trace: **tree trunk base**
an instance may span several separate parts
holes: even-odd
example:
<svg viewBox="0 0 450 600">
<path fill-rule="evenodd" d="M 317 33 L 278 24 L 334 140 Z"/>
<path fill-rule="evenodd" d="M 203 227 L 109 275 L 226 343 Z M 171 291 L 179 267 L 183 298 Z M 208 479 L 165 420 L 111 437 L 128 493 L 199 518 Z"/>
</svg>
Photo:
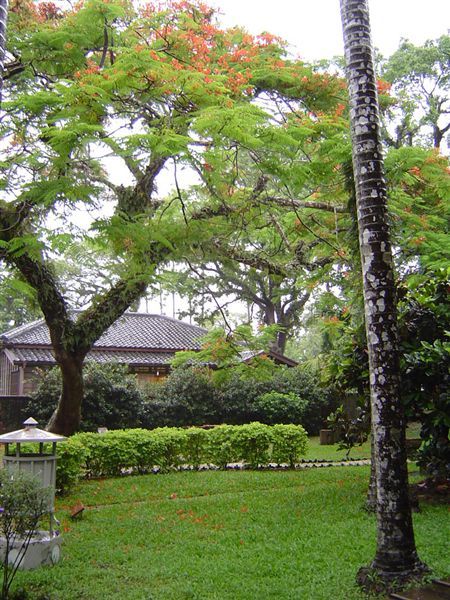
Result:
<svg viewBox="0 0 450 600">
<path fill-rule="evenodd" d="M 419 582 L 432 571 L 427 566 L 419 560 L 414 567 L 403 571 L 387 571 L 375 566 L 362 567 L 358 572 L 356 578 L 357 583 L 366 593 L 379 594 L 385 594 L 400 590 L 414 582 Z"/>
<path fill-rule="evenodd" d="M 74 415 L 65 415 L 63 411 L 60 410 L 58 405 L 47 424 L 45 429 L 50 432 L 69 437 L 70 436 L 77 432 L 80 422 L 80 418 L 79 413 Z"/>
</svg>

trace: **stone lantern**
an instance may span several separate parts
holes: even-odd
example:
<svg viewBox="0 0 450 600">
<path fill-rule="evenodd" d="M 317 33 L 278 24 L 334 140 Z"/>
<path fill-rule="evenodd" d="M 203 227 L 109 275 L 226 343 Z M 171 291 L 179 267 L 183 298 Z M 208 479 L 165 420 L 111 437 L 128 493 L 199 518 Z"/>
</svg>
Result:
<svg viewBox="0 0 450 600">
<path fill-rule="evenodd" d="M 3 460 L 4 468 L 16 471 L 27 471 L 41 481 L 43 487 L 49 490 L 48 512 L 49 522 L 49 531 L 41 530 L 37 531 L 30 544 L 20 566 L 21 569 L 31 569 L 46 564 L 54 564 L 59 561 L 60 556 L 61 536 L 55 529 L 54 505 L 56 485 L 56 444 L 67 439 L 63 436 L 51 433 L 37 428 L 37 421 L 29 417 L 24 423 L 23 429 L 0 435 L 0 443 L 5 445 Z M 23 449 L 21 444 L 39 444 L 37 451 L 29 452 L 27 448 Z M 14 450 L 10 451 L 10 444 L 15 444 Z M 48 446 L 49 442 L 51 446 L 49 450 Z M 10 552 L 14 553 L 14 548 Z"/>
</svg>

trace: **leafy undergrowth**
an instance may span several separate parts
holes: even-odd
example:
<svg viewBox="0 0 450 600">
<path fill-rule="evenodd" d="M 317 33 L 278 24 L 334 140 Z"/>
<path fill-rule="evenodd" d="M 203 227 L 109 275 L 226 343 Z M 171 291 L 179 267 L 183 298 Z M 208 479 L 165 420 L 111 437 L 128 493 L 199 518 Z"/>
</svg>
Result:
<svg viewBox="0 0 450 600">
<path fill-rule="evenodd" d="M 346 467 L 303 471 L 258 471 L 190 472 L 109 479 L 82 483 L 70 497 L 61 499 L 57 507 L 64 535 L 63 558 L 57 566 L 19 574 L 17 585 L 24 585 L 30 592 L 30 598 L 48 597 L 54 600 L 183 600 L 187 599 L 246 600 L 292 599 L 319 600 L 361 599 L 365 597 L 354 583 L 356 571 L 374 557 L 375 519 L 362 510 L 368 476 L 367 467 Z M 445 575 L 446 561 L 444 549 L 447 542 L 445 521 L 448 516 L 447 507 L 424 505 L 421 513 L 414 515 L 419 554 L 441 576 Z M 86 508 L 82 518 L 73 522 L 69 517 L 70 508 L 81 502 Z"/>
</svg>

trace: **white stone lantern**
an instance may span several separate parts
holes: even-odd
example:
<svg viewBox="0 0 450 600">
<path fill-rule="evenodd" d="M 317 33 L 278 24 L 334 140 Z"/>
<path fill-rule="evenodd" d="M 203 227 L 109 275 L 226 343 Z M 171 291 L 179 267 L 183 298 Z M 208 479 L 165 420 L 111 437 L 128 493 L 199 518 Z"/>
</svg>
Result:
<svg viewBox="0 0 450 600">
<path fill-rule="evenodd" d="M 27 471 L 41 481 L 43 487 L 49 490 L 48 512 L 49 518 L 49 531 L 38 530 L 33 538 L 23 559 L 20 568 L 29 569 L 45 564 L 54 564 L 59 561 L 60 554 L 61 536 L 55 529 L 54 505 L 56 486 L 56 444 L 67 439 L 63 436 L 42 430 L 37 428 L 37 421 L 29 417 L 24 423 L 23 429 L 0 435 L 0 443 L 5 445 L 3 460 L 4 467 L 15 471 Z M 22 444 L 30 444 L 39 444 L 38 451 L 30 452 L 28 448 L 23 449 Z M 10 444 L 15 444 L 14 450 L 10 451 Z M 47 448 L 50 442 L 51 448 Z"/>
</svg>

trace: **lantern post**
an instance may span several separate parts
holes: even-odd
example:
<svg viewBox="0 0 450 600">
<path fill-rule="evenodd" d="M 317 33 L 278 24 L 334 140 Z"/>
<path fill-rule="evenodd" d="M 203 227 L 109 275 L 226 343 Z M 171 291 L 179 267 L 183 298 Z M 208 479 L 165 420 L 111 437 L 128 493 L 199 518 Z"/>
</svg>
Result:
<svg viewBox="0 0 450 600">
<path fill-rule="evenodd" d="M 39 422 L 30 417 L 24 423 L 23 429 L 0 435 L 0 443 L 6 447 L 3 458 L 3 466 L 13 472 L 24 471 L 36 477 L 49 492 L 48 498 L 47 514 L 49 518 L 49 530 L 38 530 L 32 538 L 25 555 L 20 565 L 20 569 L 30 569 L 47 564 L 54 564 L 58 562 L 60 557 L 60 549 L 62 540 L 59 532 L 54 528 L 57 523 L 54 513 L 54 509 L 56 486 L 56 449 L 57 443 L 67 440 L 62 436 L 36 428 Z M 28 444 L 33 444 L 32 448 Z M 0 549 L 2 544 L 0 539 Z"/>
</svg>

